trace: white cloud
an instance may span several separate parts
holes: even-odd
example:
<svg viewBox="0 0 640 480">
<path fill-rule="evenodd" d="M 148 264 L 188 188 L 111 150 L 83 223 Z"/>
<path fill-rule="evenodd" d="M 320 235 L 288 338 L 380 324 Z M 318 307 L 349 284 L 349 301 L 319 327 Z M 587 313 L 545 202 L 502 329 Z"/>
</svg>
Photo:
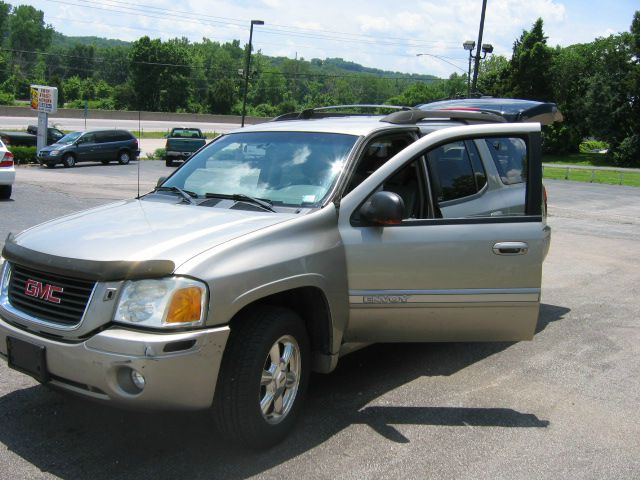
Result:
<svg viewBox="0 0 640 480">
<path fill-rule="evenodd" d="M 385 0 L 322 0 L 189 0 L 178 5 L 172 0 L 145 0 L 130 4 L 130 8 L 140 8 L 146 4 L 165 10 L 127 11 L 123 3 L 102 2 L 101 7 L 110 11 L 65 5 L 43 0 L 30 0 L 30 4 L 45 12 L 45 20 L 66 35 L 94 35 L 132 40 L 144 35 L 166 39 L 185 36 L 196 42 L 205 37 L 222 42 L 239 39 L 242 44 L 248 41 L 250 19 L 264 19 L 265 25 L 254 28 L 254 46 L 265 54 L 308 58 L 341 57 L 367 66 L 391 70 L 445 76 L 467 69 L 467 52 L 462 49 L 462 42 L 468 39 L 477 40 L 481 0 L 416 0 L 402 3 Z M 609 19 L 610 9 L 605 2 L 568 0 L 488 0 L 483 42 L 494 44 L 496 54 L 510 56 L 513 42 L 525 29 L 529 29 L 538 17 L 543 17 L 550 45 L 589 41 L 596 37 L 628 29 L 633 13 L 632 6 L 623 25 Z M 581 14 L 586 8 L 593 19 L 589 24 Z M 446 57 L 442 60 L 431 56 L 416 57 L 417 52 Z M 178 14 L 177 10 L 193 12 L 193 16 Z M 118 18 L 106 23 L 105 18 Z M 452 67 L 447 61 L 460 67 Z"/>
</svg>

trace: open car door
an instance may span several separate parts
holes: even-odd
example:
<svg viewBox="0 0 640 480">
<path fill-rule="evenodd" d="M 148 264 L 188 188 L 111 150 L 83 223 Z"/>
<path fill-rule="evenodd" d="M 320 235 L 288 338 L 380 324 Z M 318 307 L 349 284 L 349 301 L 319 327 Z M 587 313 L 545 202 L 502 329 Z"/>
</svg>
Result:
<svg viewBox="0 0 640 480">
<path fill-rule="evenodd" d="M 539 123 L 478 125 L 447 128 L 429 134 L 404 149 L 343 198 L 340 206 L 339 229 L 345 248 L 348 273 L 350 315 L 345 342 L 470 341 L 509 341 L 531 339 L 536 329 L 540 300 L 542 263 L 549 245 L 550 233 L 542 213 L 542 178 Z M 495 173 L 487 172 L 488 180 L 480 189 L 476 174 L 455 176 L 444 186 L 438 184 L 430 156 L 441 150 L 451 153 L 467 144 L 490 144 L 496 139 L 518 142 L 521 168 L 521 208 L 473 208 L 465 215 L 464 203 L 475 204 L 491 189 L 491 182 L 502 182 Z M 391 198 L 401 198 L 405 208 L 401 218 L 395 218 L 384 211 L 385 205 L 374 205 L 381 191 L 392 193 Z M 456 200 L 455 216 L 443 215 L 446 194 L 471 193 Z M 477 155 L 490 155 L 487 149 L 477 149 Z"/>
</svg>

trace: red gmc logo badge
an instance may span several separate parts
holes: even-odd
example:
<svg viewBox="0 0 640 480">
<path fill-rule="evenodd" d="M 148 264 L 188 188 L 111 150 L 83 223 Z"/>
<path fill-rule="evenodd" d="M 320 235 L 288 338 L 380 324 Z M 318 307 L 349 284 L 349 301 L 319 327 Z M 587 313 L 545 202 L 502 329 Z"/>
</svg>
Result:
<svg viewBox="0 0 640 480">
<path fill-rule="evenodd" d="M 62 293 L 64 289 L 61 287 L 42 283 L 32 279 L 28 279 L 25 285 L 24 293 L 28 296 L 45 300 L 52 303 L 58 304 L 62 303 L 60 297 L 53 296 L 57 293 Z"/>
</svg>

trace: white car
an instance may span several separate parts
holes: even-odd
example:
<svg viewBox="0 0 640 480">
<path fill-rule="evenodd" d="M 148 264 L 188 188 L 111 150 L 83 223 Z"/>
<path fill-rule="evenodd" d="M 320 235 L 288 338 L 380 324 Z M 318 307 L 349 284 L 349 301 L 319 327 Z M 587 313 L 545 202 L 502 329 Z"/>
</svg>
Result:
<svg viewBox="0 0 640 480">
<path fill-rule="evenodd" d="M 0 200 L 9 199 L 11 196 L 12 190 L 12 186 L 15 180 L 15 171 L 13 154 L 8 150 L 4 143 L 0 139 Z"/>
</svg>

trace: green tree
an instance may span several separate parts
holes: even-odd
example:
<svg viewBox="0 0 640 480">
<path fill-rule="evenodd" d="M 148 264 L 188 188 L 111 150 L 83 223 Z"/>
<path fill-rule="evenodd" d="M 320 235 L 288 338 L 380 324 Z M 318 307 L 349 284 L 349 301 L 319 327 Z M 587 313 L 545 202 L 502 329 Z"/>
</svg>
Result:
<svg viewBox="0 0 640 480">
<path fill-rule="evenodd" d="M 13 60 L 20 68 L 22 74 L 28 73 L 36 60 L 36 52 L 40 51 L 44 51 L 50 46 L 53 33 L 53 27 L 44 23 L 44 13 L 29 5 L 20 5 L 14 8 L 9 18 L 9 30 L 8 42 L 9 46 L 13 51 Z"/>
<path fill-rule="evenodd" d="M 92 76 L 95 70 L 95 63 L 96 50 L 94 46 L 77 43 L 68 50 L 65 56 L 66 60 L 67 76 L 77 76 L 81 78 L 86 78 Z"/>
<path fill-rule="evenodd" d="M 5 39 L 8 37 L 9 17 L 11 10 L 11 5 L 0 0 L 0 45 L 4 43 Z"/>
<path fill-rule="evenodd" d="M 552 58 L 552 51 L 547 45 L 547 39 L 543 31 L 543 21 L 540 17 L 534 24 L 531 31 L 524 31 L 519 39 L 515 41 L 510 66 L 511 94 L 516 98 L 536 100 L 550 100 L 552 96 L 549 71 Z"/>
<path fill-rule="evenodd" d="M 507 97 L 510 93 L 510 63 L 505 56 L 498 55 L 491 55 L 490 57 L 481 62 L 479 71 L 477 88 L 483 95 L 487 95 L 495 97 Z"/>
</svg>

